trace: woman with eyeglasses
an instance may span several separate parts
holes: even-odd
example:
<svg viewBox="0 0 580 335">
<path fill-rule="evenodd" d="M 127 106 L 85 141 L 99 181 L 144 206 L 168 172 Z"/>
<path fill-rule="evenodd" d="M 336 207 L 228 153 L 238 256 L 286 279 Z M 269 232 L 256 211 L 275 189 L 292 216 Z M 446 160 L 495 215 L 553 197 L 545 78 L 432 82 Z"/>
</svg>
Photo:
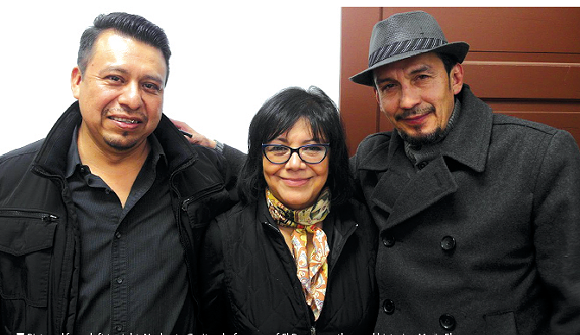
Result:
<svg viewBox="0 0 580 335">
<path fill-rule="evenodd" d="M 212 223 L 207 230 L 200 257 L 201 320 L 205 334 L 371 334 L 378 310 L 378 295 L 375 282 L 374 267 L 376 252 L 374 225 L 365 207 L 352 198 L 347 151 L 344 133 L 338 110 L 330 98 L 317 87 L 306 90 L 299 88 L 288 88 L 270 98 L 252 119 L 249 130 L 248 154 L 240 174 L 238 184 L 241 203 Z"/>
</svg>

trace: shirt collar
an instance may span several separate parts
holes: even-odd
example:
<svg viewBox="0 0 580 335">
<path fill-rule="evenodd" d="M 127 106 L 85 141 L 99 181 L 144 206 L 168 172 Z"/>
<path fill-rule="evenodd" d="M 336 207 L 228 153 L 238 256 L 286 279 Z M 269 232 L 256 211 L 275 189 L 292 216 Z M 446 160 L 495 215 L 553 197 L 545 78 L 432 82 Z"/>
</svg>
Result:
<svg viewBox="0 0 580 335">
<path fill-rule="evenodd" d="M 67 157 L 67 164 L 65 178 L 68 178 L 72 176 L 78 168 L 82 167 L 83 165 L 80 158 L 77 141 L 78 139 L 78 125 L 74 130 L 71 142 L 69 146 Z M 151 134 L 148 138 L 151 148 L 150 157 L 153 159 L 152 164 L 153 167 L 156 167 L 160 159 L 162 160 L 165 165 L 167 165 L 167 158 L 164 150 L 160 143 L 154 134 Z"/>
<path fill-rule="evenodd" d="M 153 167 L 157 166 L 160 160 L 167 166 L 168 163 L 166 155 L 163 147 L 160 143 L 156 136 L 152 133 L 148 138 L 151 147 L 151 151 L 150 154 L 153 159 Z"/>
</svg>

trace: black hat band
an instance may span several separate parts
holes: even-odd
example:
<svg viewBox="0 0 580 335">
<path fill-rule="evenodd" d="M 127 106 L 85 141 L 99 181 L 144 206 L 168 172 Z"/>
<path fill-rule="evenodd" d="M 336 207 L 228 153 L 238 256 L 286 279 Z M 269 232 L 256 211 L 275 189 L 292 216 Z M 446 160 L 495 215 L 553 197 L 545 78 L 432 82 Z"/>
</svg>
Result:
<svg viewBox="0 0 580 335">
<path fill-rule="evenodd" d="M 379 62 L 396 55 L 404 53 L 411 51 L 422 50 L 429 50 L 438 47 L 442 45 L 447 44 L 447 41 L 435 38 L 419 38 L 410 40 L 402 41 L 387 45 L 385 45 L 374 51 L 369 57 L 369 67 L 371 67 Z"/>
</svg>

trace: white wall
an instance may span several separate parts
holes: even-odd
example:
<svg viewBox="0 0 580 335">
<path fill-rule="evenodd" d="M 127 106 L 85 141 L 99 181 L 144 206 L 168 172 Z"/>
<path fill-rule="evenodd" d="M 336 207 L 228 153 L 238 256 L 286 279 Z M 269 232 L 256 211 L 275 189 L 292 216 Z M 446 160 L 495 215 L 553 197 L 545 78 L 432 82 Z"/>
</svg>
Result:
<svg viewBox="0 0 580 335">
<path fill-rule="evenodd" d="M 286 86 L 318 86 L 338 103 L 339 87 L 340 20 L 340 6 L 337 2 L 295 1 L 271 1 L 258 3 L 237 1 L 224 2 L 170 1 L 94 1 L 89 4 L 82 1 L 13 1 L 0 5 L 0 29 L 2 33 L 0 61 L 3 86 L 0 90 L 0 154 L 46 136 L 54 122 L 74 100 L 70 88 L 70 72 L 75 65 L 79 39 L 84 29 L 92 24 L 94 17 L 101 13 L 124 11 L 141 15 L 163 28 L 168 35 L 173 55 L 170 61 L 171 72 L 165 95 L 164 113 L 170 117 L 188 122 L 193 128 L 210 137 L 219 139 L 245 151 L 248 125 L 253 115 L 267 98 Z"/>
</svg>

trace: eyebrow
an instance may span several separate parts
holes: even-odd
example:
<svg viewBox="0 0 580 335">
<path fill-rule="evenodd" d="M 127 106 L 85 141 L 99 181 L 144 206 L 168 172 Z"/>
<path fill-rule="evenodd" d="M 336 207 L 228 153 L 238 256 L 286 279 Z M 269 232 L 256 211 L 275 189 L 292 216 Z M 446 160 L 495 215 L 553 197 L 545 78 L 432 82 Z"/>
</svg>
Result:
<svg viewBox="0 0 580 335">
<path fill-rule="evenodd" d="M 425 72 L 432 72 L 432 67 L 426 64 L 420 64 L 416 69 L 412 69 L 409 73 L 409 75 L 414 75 L 418 73 Z M 378 78 L 378 76 L 375 80 L 377 85 L 387 82 L 393 81 L 397 81 L 395 79 L 388 77 L 382 78 Z"/>
<path fill-rule="evenodd" d="M 277 140 L 284 143 L 285 144 L 289 144 L 288 138 L 279 136 L 268 142 L 271 142 Z M 317 141 L 313 138 L 309 138 L 311 139 L 304 140 L 301 145 L 312 144 L 313 144 L 309 142 L 314 142 L 314 144 L 315 144 L 319 142 L 320 141 Z"/>
<path fill-rule="evenodd" d="M 391 81 L 395 81 L 393 79 L 386 77 L 388 78 L 381 78 L 375 77 L 375 83 L 377 86 L 383 83 Z"/>
<path fill-rule="evenodd" d="M 432 69 L 433 68 L 425 64 L 424 64 L 422 65 L 421 65 L 417 68 L 411 71 L 410 73 L 411 75 L 423 72 L 431 72 Z"/>
</svg>

